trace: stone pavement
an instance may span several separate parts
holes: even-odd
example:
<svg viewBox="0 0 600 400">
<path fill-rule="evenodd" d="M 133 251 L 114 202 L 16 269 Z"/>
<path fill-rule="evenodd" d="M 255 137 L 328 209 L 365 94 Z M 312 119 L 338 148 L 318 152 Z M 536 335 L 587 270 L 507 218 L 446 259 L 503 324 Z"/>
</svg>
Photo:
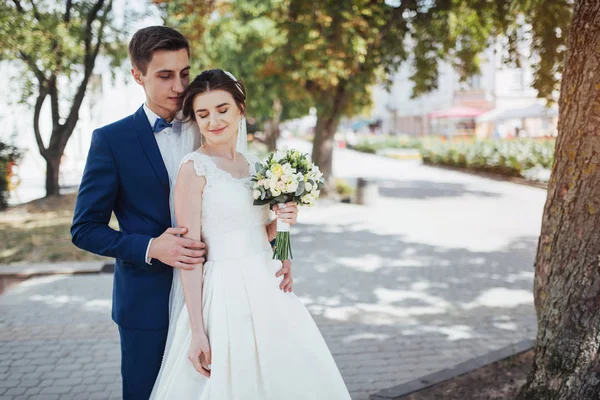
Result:
<svg viewBox="0 0 600 400">
<path fill-rule="evenodd" d="M 382 199 L 372 207 L 322 202 L 319 206 L 301 211 L 300 224 L 293 229 L 295 289 L 313 315 L 333 353 L 354 400 L 367 400 L 370 394 L 527 338 L 534 338 L 536 329 L 532 295 L 533 263 L 545 194 L 542 190 L 424 166 L 416 162 L 391 160 L 344 150 L 336 150 L 334 167 L 338 175 L 351 179 L 361 176 L 378 178 Z M 0 399 L 120 399 L 118 333 L 110 318 L 111 275 L 96 275 L 39 277 L 27 280 L 0 296 Z"/>
</svg>

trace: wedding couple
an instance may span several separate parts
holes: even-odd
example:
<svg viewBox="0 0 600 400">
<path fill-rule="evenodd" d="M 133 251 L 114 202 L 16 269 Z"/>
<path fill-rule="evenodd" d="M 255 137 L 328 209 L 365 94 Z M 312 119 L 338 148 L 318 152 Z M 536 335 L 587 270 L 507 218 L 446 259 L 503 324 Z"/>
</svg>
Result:
<svg viewBox="0 0 600 400">
<path fill-rule="evenodd" d="M 219 69 L 204 71 L 189 83 L 189 43 L 178 31 L 165 27 L 147 27 L 135 33 L 129 45 L 133 77 L 144 89 L 147 101 L 133 115 L 94 131 L 86 165 L 77 200 L 72 228 L 73 243 L 87 251 L 116 258 L 114 278 L 112 318 L 118 325 L 121 338 L 123 399 L 282 400 L 333 400 L 350 398 L 338 369 L 319 331 L 307 310 L 293 292 L 290 262 L 273 261 L 269 240 L 275 237 L 277 219 L 269 223 L 269 206 L 254 206 L 249 178 L 255 171 L 255 157 L 247 154 L 245 129 L 246 93 L 243 84 L 230 74 Z M 297 217 L 297 206 L 291 202 L 282 209 L 275 209 L 281 221 L 294 224 Z M 108 225 L 113 210 L 119 222 L 120 231 L 112 230 Z"/>
</svg>

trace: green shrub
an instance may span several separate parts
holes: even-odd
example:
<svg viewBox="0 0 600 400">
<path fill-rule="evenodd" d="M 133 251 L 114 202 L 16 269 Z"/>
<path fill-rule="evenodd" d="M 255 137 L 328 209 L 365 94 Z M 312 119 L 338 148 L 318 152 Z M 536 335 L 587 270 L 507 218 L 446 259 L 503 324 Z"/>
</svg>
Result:
<svg viewBox="0 0 600 400">
<path fill-rule="evenodd" d="M 354 193 L 354 188 L 346 181 L 340 178 L 336 178 L 338 179 L 335 179 L 335 190 L 338 195 L 342 198 L 351 198 Z"/>
<path fill-rule="evenodd" d="M 0 210 L 4 209 L 8 206 L 10 171 L 10 166 L 13 162 L 15 163 L 19 162 L 23 154 L 21 150 L 0 140 Z"/>
<path fill-rule="evenodd" d="M 523 172 L 535 168 L 551 169 L 554 159 L 554 139 L 537 140 L 533 139 L 517 139 L 513 140 L 484 140 L 472 142 L 444 142 L 440 141 L 422 147 L 421 152 L 424 163 L 452 166 L 477 170 L 483 170 L 511 176 L 525 176 Z"/>
<path fill-rule="evenodd" d="M 374 154 L 379 150 L 386 149 L 421 149 L 423 142 L 422 138 L 407 136 L 402 136 L 372 136 L 363 138 L 355 145 L 348 145 L 348 147 L 357 151 Z"/>
</svg>

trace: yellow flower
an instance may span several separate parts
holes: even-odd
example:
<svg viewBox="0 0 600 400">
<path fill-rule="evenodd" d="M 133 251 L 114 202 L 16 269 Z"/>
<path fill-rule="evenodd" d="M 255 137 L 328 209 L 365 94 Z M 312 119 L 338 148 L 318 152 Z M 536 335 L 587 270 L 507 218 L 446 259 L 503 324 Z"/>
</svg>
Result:
<svg viewBox="0 0 600 400">
<path fill-rule="evenodd" d="M 283 169 L 281 165 L 280 164 L 276 164 L 271 167 L 271 171 L 274 175 L 279 176 L 283 175 Z"/>
</svg>

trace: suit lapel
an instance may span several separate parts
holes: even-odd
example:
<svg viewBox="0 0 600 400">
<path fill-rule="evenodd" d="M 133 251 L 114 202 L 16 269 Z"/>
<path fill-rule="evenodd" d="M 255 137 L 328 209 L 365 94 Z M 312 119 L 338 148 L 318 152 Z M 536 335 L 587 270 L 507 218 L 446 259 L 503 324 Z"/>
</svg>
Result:
<svg viewBox="0 0 600 400">
<path fill-rule="evenodd" d="M 143 105 L 134 115 L 136 130 L 139 139 L 147 157 L 157 177 L 161 183 L 169 189 L 169 180 L 167 171 L 165 166 L 155 137 L 145 112 L 144 112 Z"/>
</svg>

